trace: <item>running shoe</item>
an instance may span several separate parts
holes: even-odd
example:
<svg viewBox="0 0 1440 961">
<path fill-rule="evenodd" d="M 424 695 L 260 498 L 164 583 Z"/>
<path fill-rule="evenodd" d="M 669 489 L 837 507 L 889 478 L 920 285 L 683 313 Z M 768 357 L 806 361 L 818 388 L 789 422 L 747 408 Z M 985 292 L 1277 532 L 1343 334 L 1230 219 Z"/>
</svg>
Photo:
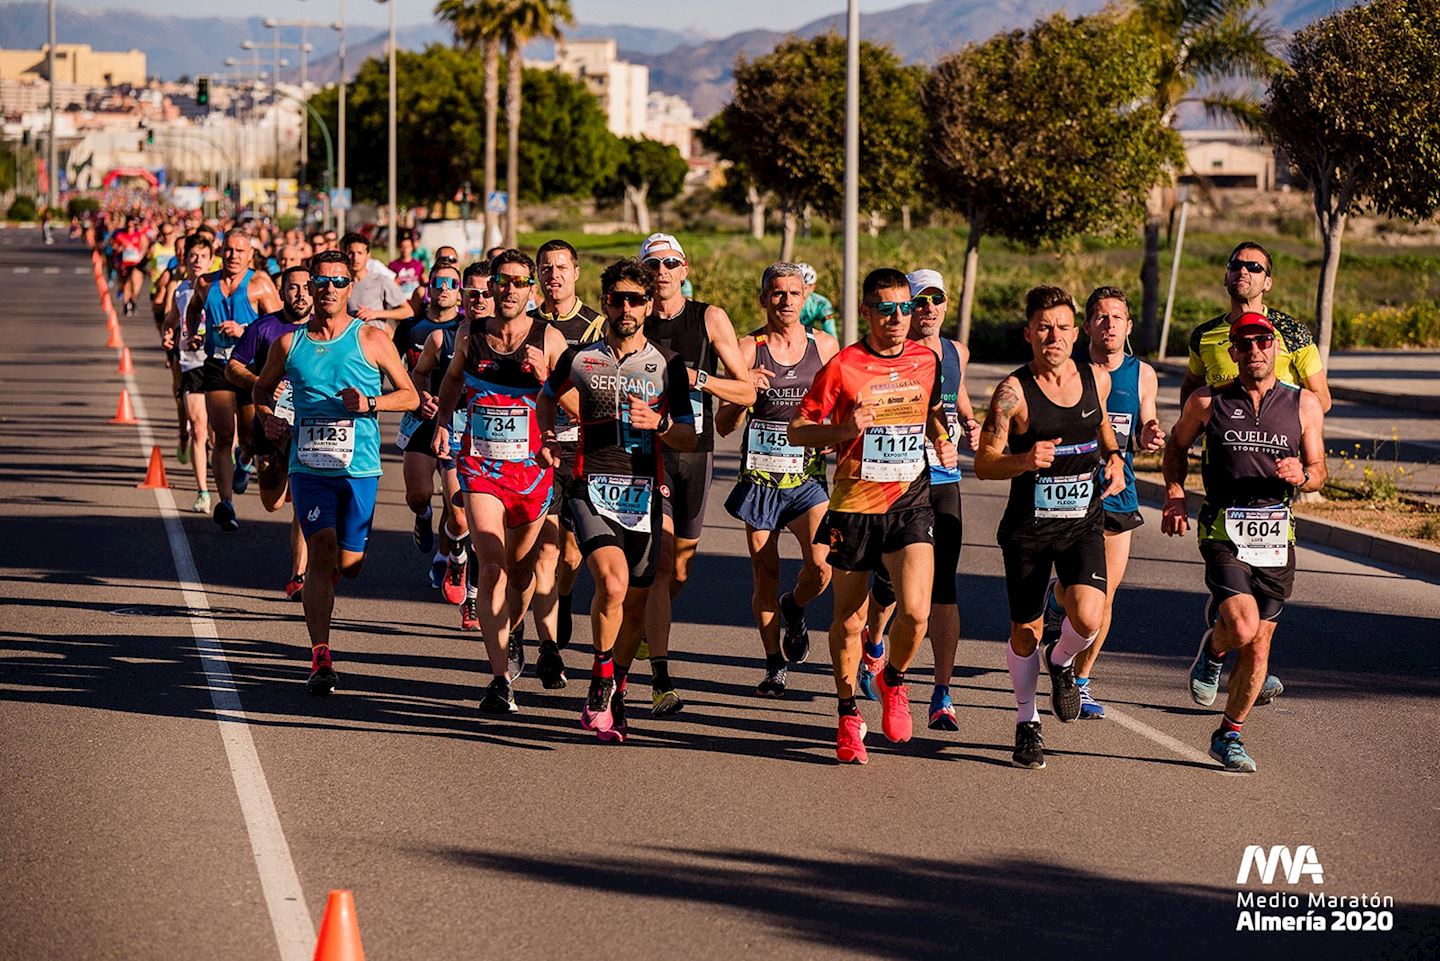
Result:
<svg viewBox="0 0 1440 961">
<path fill-rule="evenodd" d="M 879 699 L 874 680 L 875 676 L 882 671 L 887 659 L 884 653 L 878 656 L 871 656 L 866 649 L 869 644 L 869 631 L 867 627 L 862 629 L 862 658 L 857 673 L 857 692 L 866 699 L 874 701 Z"/>
<path fill-rule="evenodd" d="M 953 732 L 959 730 L 957 716 L 950 695 L 948 691 L 941 691 L 932 696 L 928 726 L 932 730 L 948 731 Z"/>
<path fill-rule="evenodd" d="M 253 465 L 240 459 L 237 448 L 235 455 L 235 464 L 232 486 L 235 495 L 243 495 L 248 489 Z"/>
<path fill-rule="evenodd" d="M 515 714 L 519 712 L 510 683 L 503 677 L 497 677 L 492 679 L 479 705 L 479 709 L 482 714 L 495 715 Z"/>
<path fill-rule="evenodd" d="M 216 504 L 212 513 L 212 517 L 216 524 L 225 532 L 233 532 L 238 531 L 239 527 L 238 519 L 232 503 L 227 500 L 220 500 Z"/>
<path fill-rule="evenodd" d="M 430 583 L 432 588 L 439 590 L 445 581 L 449 565 L 448 557 L 442 556 L 433 557 L 430 563 Z"/>
<path fill-rule="evenodd" d="M 1209 706 L 1214 703 L 1218 690 L 1220 676 L 1224 663 L 1223 657 L 1216 661 L 1209 652 L 1209 644 L 1213 631 L 1207 629 L 1202 636 L 1198 649 L 1189 671 L 1189 687 L 1192 700 L 1198 705 Z"/>
<path fill-rule="evenodd" d="M 1276 675 L 1267 675 L 1261 691 L 1257 696 L 1255 706 L 1262 706 L 1270 703 L 1284 693 L 1284 686 Z"/>
<path fill-rule="evenodd" d="M 1209 754 L 1222 764 L 1226 770 L 1244 773 L 1254 773 L 1257 769 L 1257 764 L 1244 748 L 1238 732 L 1218 730 L 1212 735 Z"/>
<path fill-rule="evenodd" d="M 285 599 L 298 602 L 302 600 L 305 577 L 304 573 L 296 573 L 286 584 L 284 588 Z"/>
<path fill-rule="evenodd" d="M 1079 719 L 1103 719 L 1105 715 L 1105 709 L 1103 705 L 1096 701 L 1091 692 L 1089 683 L 1079 686 L 1080 706 Z"/>
<path fill-rule="evenodd" d="M 756 688 L 756 694 L 763 696 L 777 698 L 783 697 L 788 679 L 788 666 L 782 665 L 775 668 L 766 668 L 764 676 Z"/>
<path fill-rule="evenodd" d="M 666 689 L 652 689 L 652 717 L 660 717 L 672 715 L 680 712 L 684 706 L 676 691 L 672 688 Z"/>
<path fill-rule="evenodd" d="M 612 721 L 612 726 L 606 731 L 597 731 L 597 737 L 600 741 L 608 743 L 623 743 L 628 736 L 628 723 L 625 710 L 625 691 L 617 690 L 611 700 L 610 705 Z"/>
<path fill-rule="evenodd" d="M 784 624 L 784 632 L 781 646 L 787 661 L 792 664 L 805 663 L 810 650 L 810 640 L 804 614 L 804 609 L 795 604 L 793 592 L 787 592 L 780 600 L 780 610 Z M 798 613 L 793 619 L 787 612 L 787 607 L 793 607 Z"/>
<path fill-rule="evenodd" d="M 428 512 L 423 515 L 416 515 L 412 534 L 412 539 L 417 549 L 423 553 L 433 553 L 435 538 L 432 523 L 433 512 Z"/>
<path fill-rule="evenodd" d="M 208 491 L 202 491 L 197 493 L 191 508 L 192 512 L 201 514 L 210 513 L 212 509 L 212 502 L 211 497 Z"/>
<path fill-rule="evenodd" d="M 1012 757 L 1012 765 L 1017 767 L 1036 770 L 1045 768 L 1044 744 L 1039 720 L 1031 722 L 1021 723 L 1016 725 L 1015 747 Z"/>
<path fill-rule="evenodd" d="M 887 683 L 884 671 L 875 674 L 875 682 L 882 706 L 882 731 L 885 737 L 893 743 L 902 743 L 912 738 L 913 728 L 907 689 L 904 683 L 892 687 Z"/>
<path fill-rule="evenodd" d="M 476 598 L 466 598 L 460 606 L 461 617 L 460 622 L 460 629 L 464 632 L 479 632 L 481 628 L 478 618 L 478 614 Z"/>
<path fill-rule="evenodd" d="M 459 559 L 447 559 L 445 573 L 440 586 L 444 600 L 452 604 L 460 604 L 464 602 L 466 597 L 466 574 L 467 560 L 463 553 Z"/>
<path fill-rule="evenodd" d="M 864 745 L 864 738 L 869 731 L 862 718 L 857 714 L 840 716 L 837 730 L 836 747 L 837 760 L 841 763 L 847 763 L 868 764 L 868 753 Z"/>
<path fill-rule="evenodd" d="M 333 693 L 337 686 L 338 676 L 334 670 L 328 645 L 321 644 L 312 648 L 312 671 L 307 681 L 307 689 L 310 694 L 318 696 L 325 696 Z"/>
<path fill-rule="evenodd" d="M 1065 615 L 1064 607 L 1060 603 L 1056 593 L 1057 579 L 1051 578 L 1046 590 L 1042 632 L 1042 643 L 1059 639 Z"/>
<path fill-rule="evenodd" d="M 1051 661 L 1055 644 L 1051 643 L 1042 647 L 1042 662 L 1051 680 L 1052 710 L 1059 721 L 1068 722 L 1076 720 L 1080 713 L 1080 695 L 1072 665 L 1058 666 Z"/>
<path fill-rule="evenodd" d="M 567 684 L 564 661 L 555 643 L 551 641 L 541 642 L 536 663 L 536 673 L 546 690 L 556 690 L 565 688 Z"/>
<path fill-rule="evenodd" d="M 586 702 L 581 712 L 581 724 L 582 728 L 596 732 L 601 740 L 609 740 L 607 736 L 614 726 L 612 703 L 616 690 L 615 679 L 598 676 L 592 676 Z"/>
<path fill-rule="evenodd" d="M 518 679 L 523 675 L 527 662 L 524 640 L 524 627 L 522 622 L 514 627 L 509 635 L 507 647 L 510 676 L 514 679 Z"/>
</svg>

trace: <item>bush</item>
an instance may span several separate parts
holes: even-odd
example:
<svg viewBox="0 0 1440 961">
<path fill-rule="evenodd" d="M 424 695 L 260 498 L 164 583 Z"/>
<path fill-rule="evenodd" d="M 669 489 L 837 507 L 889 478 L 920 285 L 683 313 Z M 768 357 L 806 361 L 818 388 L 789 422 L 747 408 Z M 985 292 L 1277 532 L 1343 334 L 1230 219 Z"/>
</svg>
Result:
<svg viewBox="0 0 1440 961">
<path fill-rule="evenodd" d="M 84 217 L 87 213 L 94 214 L 101 208 L 97 199 L 89 197 L 76 197 L 70 199 L 67 204 L 67 217 Z"/>
<path fill-rule="evenodd" d="M 1337 318 L 1335 334 L 1336 345 L 1341 347 L 1398 348 L 1412 347 L 1423 348 L 1440 347 L 1440 300 L 1417 301 L 1405 307 L 1383 307 L 1371 312 Z"/>
<path fill-rule="evenodd" d="M 7 212 L 7 219 L 13 221 L 34 221 L 38 214 L 35 198 L 25 195 L 18 195 L 13 202 Z"/>
</svg>

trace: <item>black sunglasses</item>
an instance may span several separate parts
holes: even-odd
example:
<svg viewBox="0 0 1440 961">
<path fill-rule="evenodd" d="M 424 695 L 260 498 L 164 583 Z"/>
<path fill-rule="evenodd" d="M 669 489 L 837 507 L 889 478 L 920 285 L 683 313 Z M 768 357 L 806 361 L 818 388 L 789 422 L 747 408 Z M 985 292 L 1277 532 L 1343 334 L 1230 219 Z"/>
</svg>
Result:
<svg viewBox="0 0 1440 961">
<path fill-rule="evenodd" d="M 1233 259 L 1228 263 L 1227 267 L 1230 272 L 1237 272 L 1243 269 L 1253 274 L 1263 274 L 1269 272 L 1263 263 L 1253 260 L 1247 260 Z"/>
<path fill-rule="evenodd" d="M 352 278 L 344 276 L 316 275 L 312 277 L 312 283 L 318 288 L 322 288 L 332 286 L 338 289 L 344 289 L 351 285 Z"/>
<path fill-rule="evenodd" d="M 686 263 L 683 259 L 674 257 L 667 257 L 665 258 L 648 258 L 643 261 L 643 265 L 652 269 L 658 266 L 662 266 L 668 270 L 674 270 Z"/>
<path fill-rule="evenodd" d="M 649 295 L 641 292 L 627 291 L 613 291 L 605 295 L 605 301 L 609 306 L 618 307 L 622 305 L 631 306 L 641 306 L 650 301 Z"/>
<path fill-rule="evenodd" d="M 1237 351 L 1248 352 L 1253 344 L 1263 350 L 1268 350 L 1274 343 L 1274 335 L 1268 334 L 1250 336 L 1232 337 L 1230 343 Z"/>
</svg>

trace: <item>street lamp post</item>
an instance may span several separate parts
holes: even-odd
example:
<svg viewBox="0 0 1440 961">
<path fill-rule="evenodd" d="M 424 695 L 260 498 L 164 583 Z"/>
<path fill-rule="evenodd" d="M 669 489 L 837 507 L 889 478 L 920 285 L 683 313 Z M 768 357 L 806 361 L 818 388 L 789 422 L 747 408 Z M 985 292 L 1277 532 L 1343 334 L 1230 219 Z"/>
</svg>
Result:
<svg viewBox="0 0 1440 961">
<path fill-rule="evenodd" d="M 275 34 L 269 42 L 261 43 L 249 40 L 243 41 L 241 45 L 243 49 L 253 49 L 266 48 L 272 50 L 274 59 L 274 73 L 272 81 L 272 109 L 274 120 L 274 137 L 275 159 L 274 163 L 275 185 L 272 208 L 274 222 L 279 223 L 280 185 L 282 168 L 280 99 L 278 93 L 280 67 L 289 65 L 289 61 L 282 61 L 280 54 L 281 49 L 293 49 L 305 54 L 310 45 L 283 43 L 278 39 L 278 26 Z M 307 125 L 302 112 L 302 128 Z"/>
<path fill-rule="evenodd" d="M 57 40 L 56 21 L 56 0 L 49 0 L 48 10 L 49 24 L 49 42 L 47 56 L 47 71 L 49 83 L 49 135 L 47 139 L 47 157 L 48 177 L 47 203 L 52 220 L 55 216 L 59 201 L 56 134 L 56 100 L 55 49 Z"/>
<path fill-rule="evenodd" d="M 376 0 L 380 3 L 388 3 L 389 10 L 388 27 L 388 78 L 389 110 L 388 133 L 388 225 L 387 238 L 388 258 L 393 261 L 397 255 L 398 218 L 397 213 L 397 138 L 396 121 L 397 99 L 396 64 L 396 0 Z"/>
<path fill-rule="evenodd" d="M 308 53 L 314 46 L 308 44 L 308 29 L 312 26 L 330 29 L 341 33 L 339 57 L 340 70 L 339 109 L 342 125 L 344 113 L 344 24 L 340 21 L 331 22 L 310 20 L 307 16 L 298 19 L 268 18 L 262 22 L 267 28 L 286 27 L 298 27 L 300 31 L 301 54 L 300 59 L 300 82 L 303 95 L 308 103 L 310 93 L 308 83 Z M 301 183 L 308 183 L 308 123 L 302 123 L 300 148 L 301 154 Z M 326 184 L 327 188 L 336 186 L 332 175 L 331 181 Z M 341 0 L 341 16 L 343 17 L 344 4 Z M 299 0 L 302 4 L 307 0 Z"/>
<path fill-rule="evenodd" d="M 847 24 L 847 63 L 843 232 L 843 273 L 842 344 L 849 345 L 858 339 L 858 191 L 859 137 L 859 50 L 860 28 L 858 0 L 849 0 Z"/>
<path fill-rule="evenodd" d="M 346 108 L 347 90 L 346 55 L 345 0 L 339 0 L 339 19 L 337 24 L 340 34 L 338 57 L 339 65 L 338 94 L 338 129 L 337 188 L 343 194 L 346 188 Z M 342 208 L 335 210 L 335 219 L 337 232 L 344 233 L 348 210 Z"/>
</svg>

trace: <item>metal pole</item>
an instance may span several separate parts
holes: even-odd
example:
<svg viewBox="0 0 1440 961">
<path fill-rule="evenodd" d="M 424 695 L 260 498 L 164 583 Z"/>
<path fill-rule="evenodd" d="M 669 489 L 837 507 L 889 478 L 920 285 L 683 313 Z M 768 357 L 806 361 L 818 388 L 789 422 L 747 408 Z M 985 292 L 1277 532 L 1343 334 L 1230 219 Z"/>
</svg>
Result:
<svg viewBox="0 0 1440 961">
<path fill-rule="evenodd" d="M 281 45 L 278 40 L 278 30 L 273 38 L 274 44 L 273 58 L 274 62 L 271 86 L 272 90 L 272 110 L 274 126 L 274 140 L 275 156 L 274 169 L 273 222 L 278 229 L 280 198 L 281 154 L 280 100 L 278 94 L 278 88 L 281 63 L 280 51 Z"/>
<path fill-rule="evenodd" d="M 56 84 L 55 69 L 56 25 L 56 0 L 49 0 L 48 10 L 49 22 L 49 41 L 47 57 L 47 70 L 49 81 L 49 135 L 47 139 L 47 156 L 48 178 L 47 205 L 50 209 L 51 217 L 55 216 L 59 201 L 56 134 Z"/>
<path fill-rule="evenodd" d="M 338 56 L 339 64 L 338 111 L 338 137 L 337 188 L 343 193 L 346 187 L 346 91 L 347 87 L 346 58 L 345 0 L 339 0 L 340 39 Z M 335 212 L 335 229 L 343 234 L 346 224 L 347 210 L 338 208 Z"/>
<path fill-rule="evenodd" d="M 858 0 L 848 0 L 846 110 L 844 181 L 842 303 L 842 345 L 848 345 L 858 340 L 858 180 L 859 148 L 859 52 L 860 28 Z"/>
<path fill-rule="evenodd" d="M 301 95 L 308 102 L 308 53 L 306 49 L 309 20 L 302 17 L 300 41 L 300 75 Z M 308 120 L 302 113 L 300 132 L 300 184 L 305 187 L 308 183 Z"/>
<path fill-rule="evenodd" d="M 1166 355 L 1172 312 L 1181 260 L 1188 212 L 1188 187 L 1181 187 L 1181 206 L 1168 293 L 1160 335 L 1157 359 L 1163 361 Z"/>
<path fill-rule="evenodd" d="M 396 121 L 397 99 L 396 66 L 396 0 L 389 0 L 389 40 L 388 45 L 389 123 L 388 172 L 388 258 L 393 261 L 397 256 L 397 236 L 398 232 L 396 171 L 397 167 L 397 142 Z"/>
</svg>

